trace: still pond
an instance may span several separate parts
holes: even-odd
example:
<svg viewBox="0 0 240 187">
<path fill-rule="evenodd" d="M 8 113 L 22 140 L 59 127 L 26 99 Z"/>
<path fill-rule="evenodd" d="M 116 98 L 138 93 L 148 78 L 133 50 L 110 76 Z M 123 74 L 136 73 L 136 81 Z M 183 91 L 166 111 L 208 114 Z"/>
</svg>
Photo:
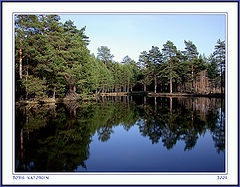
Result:
<svg viewBox="0 0 240 187">
<path fill-rule="evenodd" d="M 104 97 L 95 102 L 71 102 L 63 104 L 24 106 L 16 106 L 15 141 L 15 171 L 18 172 L 225 172 L 225 117 L 224 100 L 217 98 L 193 97 L 172 98 L 168 97 L 138 97 Z"/>
</svg>

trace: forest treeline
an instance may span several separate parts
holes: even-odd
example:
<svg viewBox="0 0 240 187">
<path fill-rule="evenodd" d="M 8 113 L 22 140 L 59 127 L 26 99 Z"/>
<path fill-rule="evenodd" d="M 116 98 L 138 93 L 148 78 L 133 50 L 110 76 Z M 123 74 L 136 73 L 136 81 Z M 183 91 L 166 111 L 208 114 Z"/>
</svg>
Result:
<svg viewBox="0 0 240 187">
<path fill-rule="evenodd" d="M 175 92 L 202 93 L 206 94 L 211 93 L 224 93 L 225 71 L 225 41 L 218 40 L 215 45 L 215 49 L 208 58 L 198 52 L 195 44 L 191 41 L 184 41 L 185 45 L 185 51 L 179 51 L 172 41 L 167 41 L 161 50 L 158 46 L 152 46 L 151 49 L 141 52 L 137 62 L 126 55 L 121 62 L 114 61 L 110 49 L 106 46 L 99 46 L 97 57 L 88 50 L 89 38 L 85 33 L 86 27 L 78 29 L 70 19 L 64 23 L 60 22 L 60 15 L 15 15 L 15 55 L 16 69 L 15 73 L 16 87 L 16 100 L 22 100 L 46 98 L 60 98 L 89 95 L 114 92 L 150 91 L 155 93 L 162 92 L 167 92 L 171 93 Z"/>
</svg>

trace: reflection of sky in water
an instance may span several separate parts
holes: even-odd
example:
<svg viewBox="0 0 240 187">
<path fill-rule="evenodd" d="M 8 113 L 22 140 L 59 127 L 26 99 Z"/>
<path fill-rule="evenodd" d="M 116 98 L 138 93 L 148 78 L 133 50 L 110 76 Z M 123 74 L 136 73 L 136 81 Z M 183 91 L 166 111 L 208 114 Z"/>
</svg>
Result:
<svg viewBox="0 0 240 187">
<path fill-rule="evenodd" d="M 93 140 L 90 146 L 90 156 L 86 163 L 87 169 L 78 168 L 78 171 L 167 171 L 224 171 L 224 152 L 217 153 L 214 144 L 211 133 L 207 130 L 204 135 L 198 135 L 199 137 L 195 146 L 190 150 L 184 151 L 185 146 L 185 142 L 181 140 L 174 145 L 172 149 L 168 150 L 164 147 L 161 138 L 157 144 L 152 144 L 152 141 L 147 137 L 142 136 L 139 131 L 139 127 L 136 125 L 131 127 L 129 131 L 124 130 L 123 126 L 118 126 L 113 128 L 114 133 L 111 134 L 111 138 L 106 142 L 102 142 L 98 140 L 98 134 L 96 133 L 92 139 Z"/>
<path fill-rule="evenodd" d="M 191 172 L 208 172 L 224 172 L 225 148 L 225 116 L 220 117 L 221 110 L 218 109 L 225 106 L 219 100 L 206 98 L 184 98 L 180 99 L 176 98 L 171 99 L 167 98 L 149 98 L 145 99 L 142 97 L 134 98 L 134 102 L 129 102 L 131 98 L 124 97 L 116 101 L 111 100 L 97 103 L 87 103 L 82 105 L 78 104 L 65 106 L 60 104 L 53 108 L 42 106 L 29 111 L 24 108 L 18 108 L 16 121 L 19 121 L 24 126 L 16 125 L 16 171 L 106 171 L 110 172 L 119 171 L 143 171 L 176 172 L 180 171 Z"/>
</svg>

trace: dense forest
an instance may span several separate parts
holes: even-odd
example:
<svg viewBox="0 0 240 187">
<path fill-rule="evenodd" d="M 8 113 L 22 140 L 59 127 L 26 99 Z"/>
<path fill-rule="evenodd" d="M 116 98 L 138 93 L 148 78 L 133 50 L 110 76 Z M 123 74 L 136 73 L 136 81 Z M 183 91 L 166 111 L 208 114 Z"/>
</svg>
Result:
<svg viewBox="0 0 240 187">
<path fill-rule="evenodd" d="M 157 93 L 192 93 L 199 94 L 224 93 L 225 77 L 225 41 L 220 40 L 216 41 L 215 49 L 209 57 L 199 53 L 195 44 L 191 41 L 184 40 L 186 50 L 182 51 L 177 49 L 173 42 L 167 41 L 161 49 L 157 46 L 152 46 L 150 50 L 142 51 L 139 55 L 139 60 L 136 62 L 127 55 L 119 62 L 114 61 L 110 49 L 106 46 L 99 46 L 97 57 L 88 50 L 89 38 L 85 33 L 86 27 L 78 29 L 71 20 L 61 23 L 60 16 L 56 15 L 15 15 L 15 55 L 16 69 L 15 73 L 16 95 L 16 100 L 47 99 L 66 98 L 73 99 L 115 92 L 119 93 L 122 92 L 127 93 L 139 91 Z"/>
</svg>

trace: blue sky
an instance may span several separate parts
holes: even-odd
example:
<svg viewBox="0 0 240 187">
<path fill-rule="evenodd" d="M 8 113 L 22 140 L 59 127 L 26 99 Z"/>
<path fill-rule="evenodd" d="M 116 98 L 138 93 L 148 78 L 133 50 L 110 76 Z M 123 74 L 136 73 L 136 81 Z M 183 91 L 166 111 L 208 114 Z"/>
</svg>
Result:
<svg viewBox="0 0 240 187">
<path fill-rule="evenodd" d="M 115 14 L 109 15 L 92 15 L 94 14 L 88 15 L 73 14 L 71 15 L 60 15 L 61 21 L 72 20 L 77 28 L 81 28 L 86 26 L 86 35 L 91 39 L 88 48 L 92 53 L 97 54 L 97 48 L 101 46 L 107 46 L 111 51 L 114 56 L 114 60 L 120 62 L 127 55 L 136 61 L 137 61 L 141 51 L 150 50 L 152 46 L 158 46 L 161 50 L 168 39 L 173 42 L 180 51 L 185 49 L 184 40 L 190 40 L 196 45 L 200 54 L 204 54 L 207 56 L 213 52 L 217 39 L 225 40 L 225 15 L 210 14 L 206 15 L 200 14 L 177 14 L 159 15 L 154 14 L 124 15 Z"/>
</svg>

